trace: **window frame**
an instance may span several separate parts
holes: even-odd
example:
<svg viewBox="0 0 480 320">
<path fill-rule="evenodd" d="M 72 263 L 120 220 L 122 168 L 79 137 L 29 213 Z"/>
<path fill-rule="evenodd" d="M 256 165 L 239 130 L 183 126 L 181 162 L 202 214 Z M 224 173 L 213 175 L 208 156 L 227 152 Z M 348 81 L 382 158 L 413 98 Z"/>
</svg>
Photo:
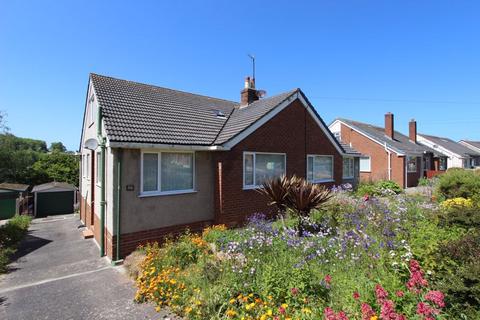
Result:
<svg viewBox="0 0 480 320">
<path fill-rule="evenodd" d="M 192 193 L 196 192 L 196 156 L 195 151 L 173 150 L 146 150 L 141 150 L 140 165 L 140 190 L 139 197 L 170 195 Z M 188 189 L 177 190 L 161 191 L 161 169 L 162 153 L 177 153 L 192 154 L 192 188 Z M 143 177 L 144 153 L 149 154 L 157 154 L 157 182 L 158 180 L 157 190 L 148 191 L 144 191 Z"/>
<path fill-rule="evenodd" d="M 95 97 L 93 93 L 89 99 L 89 127 L 93 125 L 95 121 L 94 107 Z"/>
<path fill-rule="evenodd" d="M 361 156 L 359 160 L 359 170 L 360 172 L 371 173 L 371 160 L 372 160 L 371 156 Z M 369 163 L 368 170 L 362 170 L 362 166 L 361 165 L 362 159 L 368 159 Z"/>
<path fill-rule="evenodd" d="M 91 179 L 91 157 L 90 153 L 87 153 L 86 156 L 86 177 L 87 181 L 90 181 Z"/>
<path fill-rule="evenodd" d="M 334 160 L 334 156 L 332 155 L 312 154 L 307 154 L 306 161 L 306 171 L 305 175 L 307 182 L 314 183 L 314 184 L 321 183 L 325 183 L 334 182 L 334 165 L 335 167 Z M 308 160 L 311 156 L 311 158 L 320 157 L 328 157 L 332 159 L 331 178 L 314 180 L 315 179 L 309 180 L 308 173 Z M 313 164 L 313 159 L 312 161 L 312 166 Z M 312 167 L 312 171 L 313 173 L 313 169 Z"/>
<path fill-rule="evenodd" d="M 420 157 L 416 156 L 407 156 L 407 161 L 406 165 L 407 169 L 407 173 L 417 173 L 418 171 L 418 158 Z M 409 163 L 412 158 L 416 159 L 415 160 L 415 170 L 410 170 L 409 165 Z"/>
<path fill-rule="evenodd" d="M 101 183 L 100 174 L 101 173 L 99 169 L 100 169 L 100 165 L 99 165 L 101 161 L 101 151 L 96 151 L 95 154 L 96 158 L 95 165 L 95 177 L 96 181 L 95 181 L 97 186 L 101 187 Z"/>
<path fill-rule="evenodd" d="M 245 151 L 243 152 L 242 163 L 242 171 L 243 183 L 242 181 L 243 190 L 248 190 L 257 189 L 262 187 L 262 185 L 257 185 L 256 182 L 256 154 L 277 155 L 283 155 L 284 157 L 284 175 L 287 175 L 287 154 L 285 153 L 267 152 Z M 245 169 L 245 159 L 246 155 L 252 155 L 253 157 L 253 164 L 252 162 L 253 170 L 253 184 L 251 185 L 246 185 L 245 182 L 246 181 L 245 176 L 246 178 Z"/>
<path fill-rule="evenodd" d="M 354 157 L 343 157 L 343 161 L 347 160 L 351 161 L 352 176 L 346 176 L 345 173 L 344 163 L 342 163 L 342 178 L 345 179 L 353 179 L 355 176 L 355 162 Z"/>
</svg>

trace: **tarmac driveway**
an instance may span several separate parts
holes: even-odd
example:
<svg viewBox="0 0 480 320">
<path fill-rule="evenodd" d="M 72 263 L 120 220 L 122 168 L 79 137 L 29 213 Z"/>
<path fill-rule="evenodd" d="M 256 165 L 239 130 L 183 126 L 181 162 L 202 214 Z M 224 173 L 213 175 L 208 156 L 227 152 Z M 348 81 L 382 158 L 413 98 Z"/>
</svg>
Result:
<svg viewBox="0 0 480 320">
<path fill-rule="evenodd" d="M 157 313 L 151 305 L 135 304 L 133 300 L 135 291 L 132 281 L 124 275 L 122 267 L 114 267 L 104 258 L 99 258 L 99 251 L 92 239 L 84 240 L 79 229 L 80 223 L 77 215 L 63 215 L 33 220 L 28 234 L 21 244 L 17 254 L 17 260 L 9 266 L 13 269 L 7 274 L 0 277 L 0 319 L 148 319 L 164 319 L 169 317 L 165 314 Z"/>
</svg>

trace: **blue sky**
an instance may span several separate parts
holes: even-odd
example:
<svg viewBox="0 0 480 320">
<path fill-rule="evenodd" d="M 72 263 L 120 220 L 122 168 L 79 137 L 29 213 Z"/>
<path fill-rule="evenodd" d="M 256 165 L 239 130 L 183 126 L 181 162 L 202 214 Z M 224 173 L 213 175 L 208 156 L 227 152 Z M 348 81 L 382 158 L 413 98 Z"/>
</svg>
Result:
<svg viewBox="0 0 480 320">
<path fill-rule="evenodd" d="M 70 150 L 77 150 L 81 129 L 88 74 L 92 72 L 238 101 L 244 78 L 251 70 L 248 52 L 257 56 L 257 87 L 264 89 L 271 95 L 297 87 L 303 90 L 327 123 L 339 116 L 382 125 L 384 112 L 391 111 L 396 115 L 396 129 L 407 133 L 407 121 L 414 117 L 418 122 L 419 131 L 459 139 L 465 138 L 480 140 L 480 2 L 474 1 L 193 1 L 0 1 L 0 109 L 8 114 L 8 125 L 16 135 L 52 141 L 63 141 Z"/>
</svg>

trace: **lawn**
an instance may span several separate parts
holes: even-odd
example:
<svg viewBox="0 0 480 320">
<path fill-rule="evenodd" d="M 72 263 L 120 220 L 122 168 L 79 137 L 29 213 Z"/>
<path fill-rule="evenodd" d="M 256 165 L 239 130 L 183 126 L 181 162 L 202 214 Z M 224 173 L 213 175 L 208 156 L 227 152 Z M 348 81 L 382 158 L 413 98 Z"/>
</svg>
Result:
<svg viewBox="0 0 480 320">
<path fill-rule="evenodd" d="M 139 302 L 153 302 L 159 310 L 165 306 L 188 319 L 320 319 L 334 320 L 355 319 L 369 320 L 384 319 L 480 319 L 480 277 L 479 204 L 478 197 L 479 189 L 458 187 L 458 182 L 466 184 L 479 182 L 480 174 L 452 171 L 418 194 L 400 193 L 388 183 L 360 188 L 360 193 L 336 187 L 330 195 L 310 208 L 292 200 L 278 211 L 286 211 L 281 219 L 268 218 L 261 214 L 252 215 L 244 228 L 228 230 L 223 226 L 215 226 L 205 229 L 202 234 L 187 233 L 176 239 L 171 239 L 162 245 L 152 244 L 139 248 L 137 254 L 145 254 L 137 279 L 138 290 L 135 299 Z M 376 189 L 375 196 L 362 193 L 366 189 Z"/>
</svg>

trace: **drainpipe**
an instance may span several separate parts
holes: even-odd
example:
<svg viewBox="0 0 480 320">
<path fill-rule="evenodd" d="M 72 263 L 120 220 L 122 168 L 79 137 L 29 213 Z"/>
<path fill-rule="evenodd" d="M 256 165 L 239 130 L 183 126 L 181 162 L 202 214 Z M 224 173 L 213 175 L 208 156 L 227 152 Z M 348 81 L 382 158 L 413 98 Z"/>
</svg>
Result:
<svg viewBox="0 0 480 320">
<path fill-rule="evenodd" d="M 404 158 L 405 163 L 405 167 L 404 171 L 405 177 L 405 185 L 404 189 L 406 189 L 408 186 L 408 157 L 406 154 Z"/>
<path fill-rule="evenodd" d="M 115 265 L 121 262 L 120 255 L 120 214 L 121 192 L 121 172 L 122 156 L 123 152 L 122 149 L 118 149 L 117 158 L 118 158 L 117 163 L 117 173 L 116 171 L 117 179 L 117 190 L 115 198 L 115 222 L 116 244 L 116 260 L 112 263 Z"/>
<path fill-rule="evenodd" d="M 388 156 L 388 179 L 391 180 L 391 151 L 388 150 L 386 142 L 384 143 L 385 151 L 387 152 Z"/>
<path fill-rule="evenodd" d="M 102 258 L 105 254 L 105 194 L 104 190 L 105 184 L 105 172 L 104 168 L 105 160 L 105 139 L 102 134 L 102 108 L 98 104 L 97 119 L 97 135 L 99 143 L 101 150 L 101 160 L 97 164 L 101 174 L 100 199 L 100 231 L 101 229 L 100 236 L 100 255 Z"/>
</svg>

